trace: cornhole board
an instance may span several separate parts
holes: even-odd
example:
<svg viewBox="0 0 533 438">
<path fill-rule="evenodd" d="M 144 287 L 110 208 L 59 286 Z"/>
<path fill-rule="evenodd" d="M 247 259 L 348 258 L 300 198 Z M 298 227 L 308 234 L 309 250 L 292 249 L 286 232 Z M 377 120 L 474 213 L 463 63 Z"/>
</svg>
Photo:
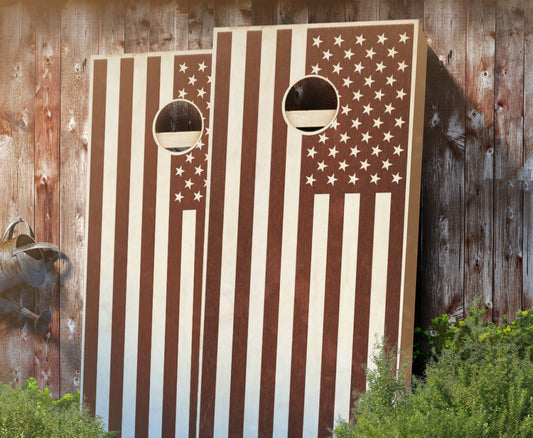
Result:
<svg viewBox="0 0 533 438">
<path fill-rule="evenodd" d="M 92 409 L 104 419 L 110 430 L 122 430 L 122 437 L 143 436 L 186 436 L 195 435 L 200 342 L 202 270 L 210 87 L 211 51 L 191 51 L 115 56 L 96 56 L 92 60 L 91 99 L 91 134 L 89 156 L 87 215 L 87 265 L 82 383 L 83 394 Z M 198 110 L 199 128 L 164 132 L 153 121 L 158 112 L 174 99 Z M 200 138 L 195 147 L 188 149 L 196 134 Z"/>
<path fill-rule="evenodd" d="M 372 366 L 372 350 L 383 335 L 409 357 L 412 347 L 426 59 L 426 44 L 418 20 L 370 23 L 319 24 L 215 29 L 209 175 L 204 331 L 199 436 L 244 436 L 307 437 L 326 436 L 338 416 L 349 418 L 353 390 L 365 390 L 364 364 Z M 327 101 L 306 103 L 306 75 L 334 90 L 333 109 Z"/>
</svg>

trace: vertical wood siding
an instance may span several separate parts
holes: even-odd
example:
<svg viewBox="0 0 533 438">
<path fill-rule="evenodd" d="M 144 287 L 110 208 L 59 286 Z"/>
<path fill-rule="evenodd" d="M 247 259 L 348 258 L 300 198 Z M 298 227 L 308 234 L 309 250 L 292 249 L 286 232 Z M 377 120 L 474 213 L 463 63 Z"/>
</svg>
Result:
<svg viewBox="0 0 533 438">
<path fill-rule="evenodd" d="M 357 1 L 295 0 L 125 0 L 121 1 L 51 0 L 38 7 L 30 0 L 10 0 L 0 4 L 0 147 L 0 226 L 6 226 L 13 217 L 22 216 L 34 226 L 38 238 L 58 244 L 64 254 L 47 287 L 13 296 L 38 312 L 49 307 L 53 313 L 51 329 L 45 336 L 35 337 L 28 322 L 16 316 L 0 314 L 0 381 L 20 382 L 33 375 L 56 395 L 79 389 L 85 257 L 87 140 L 89 128 L 89 101 L 90 55 L 100 54 L 212 48 L 213 26 L 226 26 L 420 18 L 429 44 L 422 190 L 417 307 L 417 323 L 426 326 L 431 318 L 444 312 L 460 317 L 474 298 L 480 297 L 496 321 L 506 314 L 511 316 L 521 307 L 533 306 L 533 67 L 533 7 L 528 0 L 361 0 Z"/>
</svg>

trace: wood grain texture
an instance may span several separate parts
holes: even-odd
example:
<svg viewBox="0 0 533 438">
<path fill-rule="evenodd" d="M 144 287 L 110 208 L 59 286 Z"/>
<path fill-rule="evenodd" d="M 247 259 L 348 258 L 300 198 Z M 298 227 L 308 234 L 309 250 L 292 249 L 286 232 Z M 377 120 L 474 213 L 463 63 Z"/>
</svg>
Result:
<svg viewBox="0 0 533 438">
<path fill-rule="evenodd" d="M 283 24 L 304 23 L 308 23 L 308 3 L 304 0 L 277 0 L 276 3 L 277 16 L 276 20 L 276 24 Z"/>
<path fill-rule="evenodd" d="M 60 239 L 60 211 L 59 207 L 60 199 L 59 185 L 60 167 L 59 157 L 60 147 L 60 107 L 61 91 L 60 87 L 61 29 L 61 10 L 58 2 L 54 2 L 45 7 L 35 7 L 36 38 L 35 59 L 35 100 L 34 105 L 35 127 L 35 232 L 38 240 L 58 244 Z M 59 396 L 60 390 L 59 342 L 60 338 L 60 293 L 58 273 L 54 265 L 50 270 L 50 274 L 45 285 L 36 291 L 35 302 L 35 313 L 39 314 L 48 308 L 52 313 L 52 320 L 50 328 L 44 335 L 35 337 L 35 375 L 40 387 L 48 386 L 54 397 Z"/>
<path fill-rule="evenodd" d="M 523 164 L 523 136 L 524 32 L 524 0 L 511 0 L 507 2 L 498 2 L 496 8 L 495 101 L 495 129 L 494 222 L 494 302 L 493 317 L 497 322 L 505 315 L 514 316 L 521 304 L 522 284 L 522 239 L 523 201 L 522 183 L 518 178 L 517 173 Z"/>
<path fill-rule="evenodd" d="M 148 52 L 150 47 L 150 0 L 132 0 L 127 3 L 125 12 L 124 51 L 127 53 L 135 53 Z"/>
<path fill-rule="evenodd" d="M 189 20 L 188 26 L 189 30 L 189 49 L 211 49 L 213 41 L 214 13 L 214 0 L 189 0 L 189 6 L 188 10 Z"/>
<path fill-rule="evenodd" d="M 15 217 L 21 217 L 33 224 L 34 182 L 34 94 L 35 72 L 35 31 L 31 9 L 26 3 L 16 2 L 0 7 L 0 35 L 8 35 L 12 38 L 0 38 L 0 51 L 3 60 L 0 70 L 2 80 L 0 84 L 0 178 L 3 182 L 0 194 L 0 227 L 6 227 Z M 23 383 L 29 377 L 34 375 L 34 346 L 33 323 L 15 313 L 0 316 L 0 381 L 4 382 Z M 22 290 L 9 294 L 11 298 L 21 304 L 33 309 L 33 290 Z M 15 234 L 26 231 L 20 225 Z"/>
<path fill-rule="evenodd" d="M 476 1 L 467 2 L 466 91 L 465 179 L 465 248 L 464 307 L 470 306 L 475 298 L 479 298 L 488 309 L 492 308 L 493 279 L 493 222 L 494 194 L 493 190 L 494 166 L 494 107 L 495 1 Z M 486 316 L 490 319 L 492 314 L 489 310 Z"/>
<path fill-rule="evenodd" d="M 248 1 L 243 5 L 243 0 L 218 0 L 214 2 L 215 6 L 214 13 L 214 23 L 217 27 L 240 26 L 251 25 L 251 8 L 248 7 Z"/>
<path fill-rule="evenodd" d="M 96 3 L 77 0 L 64 3 L 62 14 L 61 53 L 61 120 L 60 143 L 60 247 L 65 255 L 59 266 L 62 273 L 60 281 L 61 294 L 60 357 L 60 381 L 61 393 L 74 392 L 80 388 L 84 289 L 85 282 L 86 249 L 85 240 L 87 152 L 89 138 L 89 103 L 90 55 L 98 53 L 99 15 L 100 11 Z"/>
<path fill-rule="evenodd" d="M 124 53 L 125 41 L 125 0 L 115 0 L 111 2 L 104 0 L 99 0 L 99 54 L 117 54 Z"/>
<path fill-rule="evenodd" d="M 311 0 L 308 2 L 309 6 L 309 11 L 308 15 L 309 23 L 331 22 L 333 23 L 346 21 L 346 13 L 344 0 L 332 0 L 328 3 L 318 0 Z"/>
<path fill-rule="evenodd" d="M 188 25 L 187 2 L 182 0 L 152 0 L 150 14 L 150 51 L 184 50 L 188 48 Z"/>
</svg>

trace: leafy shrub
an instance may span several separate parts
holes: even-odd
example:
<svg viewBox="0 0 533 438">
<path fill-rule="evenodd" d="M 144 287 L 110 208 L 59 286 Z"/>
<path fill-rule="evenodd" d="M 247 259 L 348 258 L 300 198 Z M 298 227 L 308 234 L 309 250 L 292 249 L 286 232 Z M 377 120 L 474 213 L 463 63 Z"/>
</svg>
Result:
<svg viewBox="0 0 533 438">
<path fill-rule="evenodd" d="M 0 437 L 19 438 L 71 437 L 90 438 L 111 436 L 114 434 L 106 432 L 103 423 L 98 419 L 91 417 L 85 407 L 80 408 L 80 396 L 78 391 L 76 395 L 68 394 L 58 399 L 53 399 L 48 388 L 40 390 L 35 379 L 29 378 L 23 388 L 19 387 L 14 388 L 10 385 L 0 383 Z"/>
<path fill-rule="evenodd" d="M 333 434 L 336 438 L 357 437 L 519 437 L 533 437 L 533 310 L 518 312 L 517 319 L 511 323 L 500 326 L 482 321 L 483 310 L 475 308 L 469 308 L 470 315 L 463 321 L 451 325 L 444 316 L 437 321 L 442 324 L 433 353 L 434 359 L 427 365 L 425 378 L 408 383 L 404 372 L 395 373 L 396 352 L 389 353 L 382 347 L 375 354 L 376 369 L 367 373 L 368 391 L 360 396 L 354 405 L 352 421 L 339 419 Z"/>
</svg>

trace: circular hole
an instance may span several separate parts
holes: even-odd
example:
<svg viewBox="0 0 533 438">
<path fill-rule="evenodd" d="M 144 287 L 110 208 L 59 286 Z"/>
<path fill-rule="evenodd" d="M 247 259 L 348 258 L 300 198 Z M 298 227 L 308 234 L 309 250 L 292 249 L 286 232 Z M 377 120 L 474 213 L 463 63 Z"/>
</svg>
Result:
<svg viewBox="0 0 533 438">
<path fill-rule="evenodd" d="M 337 116 L 339 99 L 337 91 L 332 83 L 324 77 L 312 75 L 304 77 L 298 81 L 288 89 L 285 95 L 283 103 L 283 113 L 287 123 L 306 134 L 316 134 L 326 129 Z"/>
<path fill-rule="evenodd" d="M 200 111 L 196 105 L 190 101 L 183 99 L 178 99 L 172 101 L 160 109 L 155 116 L 153 124 L 153 135 L 156 142 L 159 146 L 174 154 L 182 154 L 188 152 L 197 145 L 201 137 L 203 130 L 203 118 Z"/>
</svg>

